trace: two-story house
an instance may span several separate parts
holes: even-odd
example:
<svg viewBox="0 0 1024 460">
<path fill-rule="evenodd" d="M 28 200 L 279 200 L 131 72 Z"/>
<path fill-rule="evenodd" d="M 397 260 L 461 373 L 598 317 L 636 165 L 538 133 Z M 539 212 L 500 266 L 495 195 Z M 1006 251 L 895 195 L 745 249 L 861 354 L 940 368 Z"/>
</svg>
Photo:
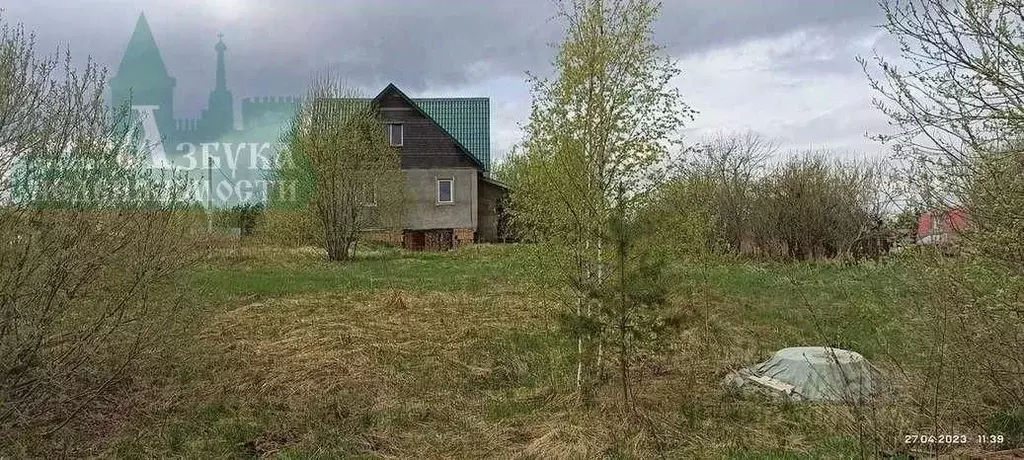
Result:
<svg viewBox="0 0 1024 460">
<path fill-rule="evenodd" d="M 499 240 L 499 220 L 503 212 L 502 205 L 508 187 L 489 177 L 490 150 L 489 103 L 488 98 L 445 98 L 411 99 L 394 85 L 389 83 L 373 100 L 385 122 L 390 143 L 400 152 L 409 200 L 406 204 L 401 241 L 404 247 L 415 250 L 444 250 L 467 242 Z M 390 235 L 389 239 L 396 240 L 399 235 Z"/>
</svg>

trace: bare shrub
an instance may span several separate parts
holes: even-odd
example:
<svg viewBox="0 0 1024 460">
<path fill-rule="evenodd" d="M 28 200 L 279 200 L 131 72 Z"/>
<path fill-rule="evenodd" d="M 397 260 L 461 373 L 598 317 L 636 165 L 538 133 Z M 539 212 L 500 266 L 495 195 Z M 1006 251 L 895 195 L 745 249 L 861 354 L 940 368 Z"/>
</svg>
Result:
<svg viewBox="0 0 1024 460">
<path fill-rule="evenodd" d="M 753 239 L 763 252 L 770 254 L 781 249 L 788 258 L 803 260 L 851 255 L 857 245 L 870 237 L 883 237 L 883 196 L 880 192 L 879 166 L 871 164 L 844 163 L 827 159 L 822 152 L 792 159 L 776 168 L 759 182 L 755 193 Z"/>
<path fill-rule="evenodd" d="M 104 104 L 105 73 L 90 61 L 81 71 L 72 66 L 69 55 L 37 57 L 33 39 L 22 27 L 4 25 L 0 37 L 0 130 L 0 174 L 4 201 L 0 209 L 0 445 L 27 445 L 34 434 L 52 434 L 82 412 L 127 374 L 133 360 L 167 330 L 164 323 L 173 318 L 174 310 L 165 299 L 179 269 L 194 260 L 197 225 L 184 197 L 187 184 L 171 172 L 151 173 L 135 121 L 127 110 L 109 110 Z"/>
<path fill-rule="evenodd" d="M 774 151 L 773 144 L 753 133 L 737 137 L 720 137 L 694 150 L 694 154 L 677 168 L 674 176 L 658 187 L 646 204 L 652 225 L 663 229 L 659 231 L 664 243 L 674 247 L 702 248 L 711 253 L 741 254 L 754 251 L 771 258 L 800 259 L 851 257 L 857 259 L 869 257 L 876 258 L 887 251 L 892 239 L 885 217 L 886 207 L 891 201 L 889 180 L 882 162 L 842 162 L 828 159 L 824 152 L 806 154 L 773 167 L 766 166 L 767 157 Z"/>
<path fill-rule="evenodd" d="M 373 101 L 361 97 L 355 90 L 348 88 L 332 73 L 328 72 L 316 77 L 282 140 L 287 149 L 273 174 L 276 187 L 280 190 L 295 189 L 292 195 L 271 193 L 271 210 L 266 231 L 273 237 L 304 240 L 326 249 L 329 261 L 350 260 L 362 234 L 369 230 L 388 230 L 400 228 L 406 189 L 400 156 L 387 139 L 383 122 Z"/>
<path fill-rule="evenodd" d="M 742 251 L 744 244 L 750 237 L 755 188 L 756 181 L 765 173 L 768 159 L 777 152 L 778 148 L 775 142 L 753 132 L 732 135 L 720 134 L 704 141 L 696 148 L 688 163 L 684 167 L 684 173 L 709 182 L 714 190 L 711 202 L 715 210 L 714 214 L 715 232 L 732 253 L 738 254 Z"/>
</svg>

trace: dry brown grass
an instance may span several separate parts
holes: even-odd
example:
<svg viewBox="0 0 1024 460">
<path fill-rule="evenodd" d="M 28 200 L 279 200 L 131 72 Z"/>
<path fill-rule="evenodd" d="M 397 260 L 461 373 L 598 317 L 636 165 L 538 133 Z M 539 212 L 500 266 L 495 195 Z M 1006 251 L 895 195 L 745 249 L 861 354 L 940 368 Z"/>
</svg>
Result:
<svg viewBox="0 0 1024 460">
<path fill-rule="evenodd" d="M 286 388 L 293 396 L 330 390 L 333 381 L 342 378 L 351 382 L 377 382 L 383 379 L 400 385 L 408 376 L 393 369 L 395 363 L 416 362 L 429 371 L 429 377 L 454 377 L 445 372 L 461 368 L 480 370 L 457 360 L 457 353 L 489 334 L 498 332 L 511 323 L 526 327 L 543 327 L 536 313 L 520 308 L 503 308 L 494 297 L 482 298 L 456 294 L 435 293 L 423 295 L 395 292 L 386 294 L 301 296 L 247 305 L 223 314 L 203 332 L 203 340 L 218 349 L 228 350 L 228 358 L 241 364 L 243 368 L 261 369 L 260 392 Z M 252 388 L 238 388 L 248 394 Z"/>
<path fill-rule="evenodd" d="M 231 377 L 218 381 L 218 391 L 226 394 L 247 395 L 256 400 L 271 400 L 297 412 L 333 395 L 353 394 L 367 406 L 359 409 L 376 414 L 404 415 L 423 419 L 394 431 L 387 425 L 363 434 L 369 439 L 375 439 L 373 451 L 380 454 L 402 456 L 433 451 L 439 453 L 475 444 L 477 453 L 484 454 L 508 449 L 507 436 L 517 436 L 484 419 L 486 395 L 465 394 L 469 384 L 487 380 L 500 371 L 477 350 L 490 338 L 504 333 L 511 323 L 523 328 L 545 328 L 546 307 L 514 308 L 497 296 L 473 297 L 461 294 L 412 294 L 395 291 L 379 294 L 300 296 L 246 305 L 222 314 L 203 331 L 202 340 L 210 350 L 224 350 L 218 368 Z"/>
<path fill-rule="evenodd" d="M 623 457 L 714 458 L 752 452 L 751 457 L 800 454 L 815 458 L 840 458 L 859 454 L 849 415 L 826 408 L 790 405 L 728 394 L 720 385 L 726 373 L 761 360 L 783 345 L 816 343 L 821 337 L 793 318 L 806 312 L 791 305 L 791 286 L 776 273 L 753 267 L 718 272 L 710 290 L 681 287 L 671 303 L 689 320 L 662 357 L 648 361 L 634 385 L 640 416 L 627 415 L 618 402 L 619 387 L 610 366 L 592 407 L 580 407 L 573 392 L 574 346 L 555 327 L 554 313 L 562 309 L 553 290 L 523 277 L 509 248 L 474 248 L 447 255 L 404 255 L 390 260 L 387 270 L 373 259 L 342 266 L 318 262 L 317 255 L 289 249 L 262 248 L 250 251 L 237 261 L 217 260 L 202 274 L 221 278 L 212 287 L 230 290 L 217 296 L 225 300 L 205 311 L 200 330 L 183 353 L 179 367 L 192 368 L 190 375 L 138 398 L 153 407 L 139 419 L 124 422 L 136 435 L 111 452 L 116 456 L 272 456 L 280 454 L 329 457 L 446 458 L 517 457 L 538 458 Z M 823 312 L 855 309 L 865 298 L 847 299 L 831 280 L 850 280 L 848 269 L 837 267 L 792 270 L 794 275 L 811 277 L 812 287 L 836 298 L 821 301 Z M 257 286 L 250 278 L 282 285 L 308 283 L 296 288 L 273 288 L 250 294 Z M 859 270 L 867 281 L 849 281 L 857 288 L 889 277 Z M 854 311 L 836 321 L 844 324 L 861 316 Z M 889 364 L 877 353 L 868 357 L 883 367 Z M 876 332 L 868 324 L 858 330 L 869 337 Z M 387 272 L 394 282 L 376 283 Z"/>
<path fill-rule="evenodd" d="M 580 408 L 571 392 L 570 348 L 547 338 L 529 348 L 505 346 L 510 333 L 557 337 L 550 315 L 558 305 L 520 292 L 495 292 L 479 295 L 460 293 L 417 293 L 392 290 L 374 293 L 302 295 L 243 305 L 219 315 L 201 333 L 202 348 L 217 352 L 212 366 L 218 369 L 209 394 L 240 395 L 293 413 L 327 405 L 347 405 L 343 411 L 368 418 L 355 434 L 364 452 L 387 457 L 436 457 L 521 456 L 541 458 L 581 458 L 619 453 L 653 457 L 660 451 L 682 455 L 702 455 L 739 449 L 808 448 L 813 444 L 790 415 L 760 401 L 735 400 L 717 385 L 726 371 L 751 361 L 757 332 L 743 329 L 715 315 L 686 331 L 674 345 L 670 359 L 652 364 L 638 387 L 642 419 L 630 419 L 617 403 L 615 383 L 610 380 L 593 408 Z"/>
</svg>

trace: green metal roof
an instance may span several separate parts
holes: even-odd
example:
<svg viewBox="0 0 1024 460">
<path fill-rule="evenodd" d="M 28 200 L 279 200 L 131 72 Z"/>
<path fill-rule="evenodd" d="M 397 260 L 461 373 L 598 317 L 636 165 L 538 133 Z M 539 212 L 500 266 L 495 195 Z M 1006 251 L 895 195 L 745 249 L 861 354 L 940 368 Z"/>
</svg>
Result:
<svg viewBox="0 0 1024 460">
<path fill-rule="evenodd" d="M 490 119 L 489 98 L 481 97 L 459 98 L 409 98 L 391 83 L 376 97 L 380 97 L 392 87 L 402 97 L 414 105 L 455 139 L 486 171 L 490 171 Z M 251 98 L 242 103 L 252 102 Z"/>
<path fill-rule="evenodd" d="M 486 171 L 490 169 L 490 115 L 488 98 L 412 98 L 414 103 L 464 146 L 468 149 L 470 154 L 477 158 L 484 166 Z"/>
</svg>

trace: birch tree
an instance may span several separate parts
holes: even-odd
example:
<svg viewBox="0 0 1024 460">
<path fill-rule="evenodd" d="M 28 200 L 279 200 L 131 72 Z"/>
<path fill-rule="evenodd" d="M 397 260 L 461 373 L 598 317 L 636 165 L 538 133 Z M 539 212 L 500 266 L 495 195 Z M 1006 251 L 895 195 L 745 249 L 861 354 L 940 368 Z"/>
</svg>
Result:
<svg viewBox="0 0 1024 460">
<path fill-rule="evenodd" d="M 897 154 L 918 170 L 912 171 L 918 189 L 925 190 L 927 205 L 957 206 L 970 201 L 978 173 L 994 163 L 1006 162 L 1009 167 L 1022 159 L 1020 140 L 1024 134 L 1024 18 L 1024 0 L 886 0 L 880 3 L 886 18 L 883 28 L 901 45 L 899 57 L 875 54 L 871 60 L 861 58 L 861 62 L 876 94 L 875 104 L 890 120 L 895 131 L 879 135 L 878 139 L 892 145 Z M 1017 217 L 1024 215 L 1021 204 L 1011 193 L 997 198 L 1005 203 L 1000 209 L 1016 209 Z M 984 226 L 990 220 L 979 211 L 972 216 L 976 224 Z M 990 255 L 1016 265 L 1012 249 L 1007 257 L 995 252 Z M 992 230 L 1023 233 L 1016 226 Z M 992 222 L 1004 222 L 1003 216 L 991 216 Z"/>
<path fill-rule="evenodd" d="M 658 181 L 660 167 L 682 126 L 695 115 L 670 82 L 681 73 L 676 64 L 653 39 L 653 23 L 658 16 L 661 3 L 648 0 L 569 0 L 558 3 L 558 16 L 567 27 L 554 61 L 554 77 L 542 78 L 531 75 L 533 103 L 523 147 L 514 162 L 512 205 L 518 225 L 528 236 L 551 245 L 561 257 L 569 289 L 571 310 L 566 315 L 577 345 L 576 388 L 582 398 L 600 371 L 603 352 L 599 300 L 590 295 L 604 282 L 609 261 L 608 224 L 618 185 L 622 183 L 624 205 L 628 208 L 638 195 Z"/>
</svg>

